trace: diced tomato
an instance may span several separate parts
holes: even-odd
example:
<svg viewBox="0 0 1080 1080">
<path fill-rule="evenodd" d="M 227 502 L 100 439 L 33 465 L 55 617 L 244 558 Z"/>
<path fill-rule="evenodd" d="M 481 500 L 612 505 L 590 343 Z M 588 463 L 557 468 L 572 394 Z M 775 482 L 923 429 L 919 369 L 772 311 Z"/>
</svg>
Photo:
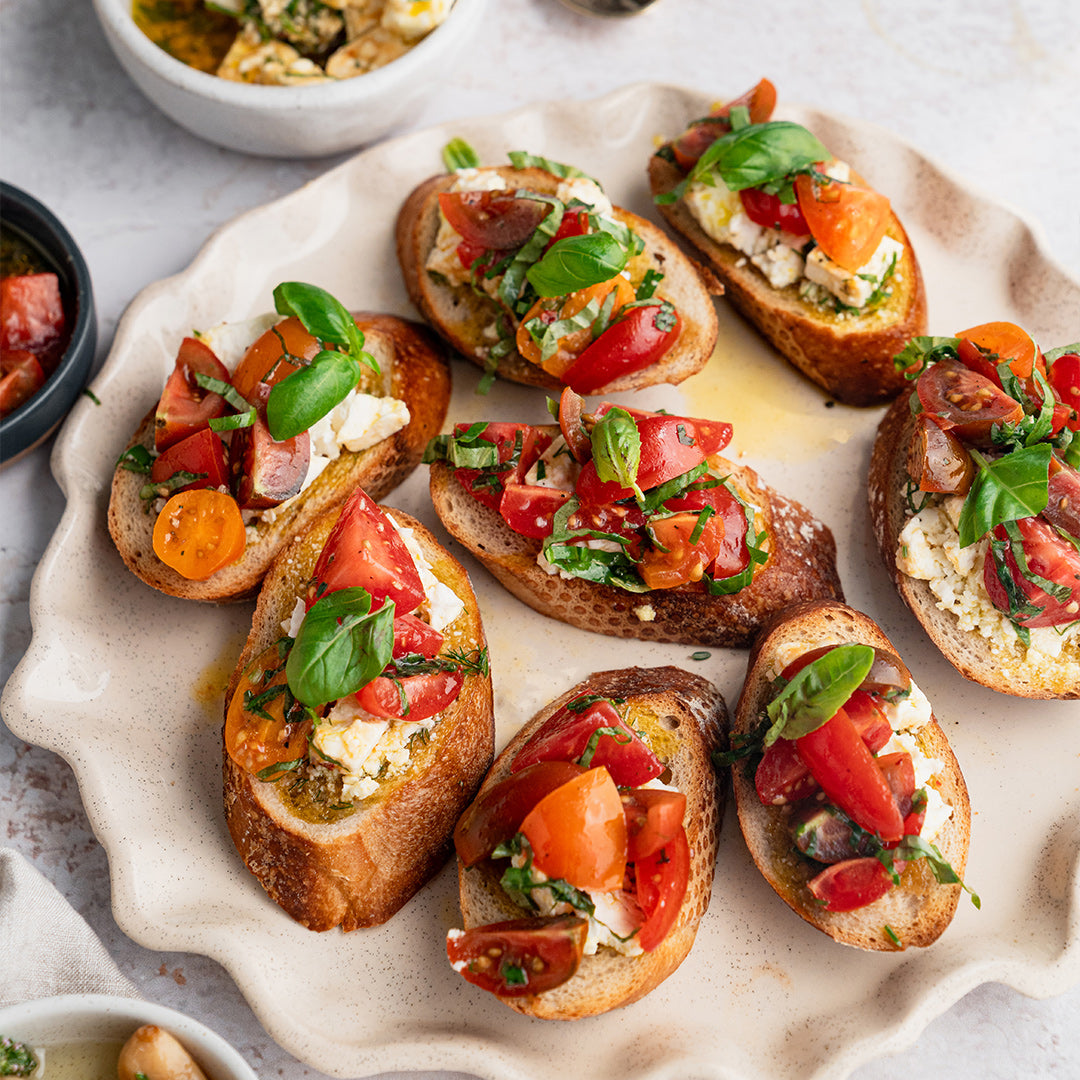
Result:
<svg viewBox="0 0 1080 1080">
<path fill-rule="evenodd" d="M 1032 628 L 1065 625 L 1080 619 L 1080 553 L 1066 540 L 1059 536 L 1049 524 L 1037 518 L 1025 518 L 1015 522 L 1022 537 L 1022 544 L 1029 571 L 1069 590 L 1069 596 L 1059 600 L 1022 575 L 1011 550 L 1006 553 L 1005 562 L 1014 582 L 1030 604 L 1042 610 L 1032 615 L 1020 615 L 1013 617 L 1019 625 Z M 1008 594 L 998 575 L 989 551 L 984 564 L 984 584 L 991 601 L 999 611 L 1009 613 Z M 1004 525 L 998 525 L 992 535 L 999 540 L 1008 539 Z"/>
<path fill-rule="evenodd" d="M 518 753 L 511 764 L 511 771 L 516 773 L 539 761 L 550 760 L 579 761 L 592 743 L 594 747 L 590 760 L 581 763 L 589 767 L 604 766 L 619 787 L 638 787 L 659 776 L 664 767 L 655 754 L 621 718 L 609 700 L 598 700 L 577 714 L 565 706 L 553 714 Z M 614 729 L 616 735 L 605 734 L 595 735 L 602 728 Z"/>
<path fill-rule="evenodd" d="M 798 205 L 813 237 L 826 255 L 843 268 L 852 272 L 858 271 L 874 254 L 887 229 L 890 216 L 890 204 L 887 197 L 862 185 L 832 181 L 821 183 L 807 174 L 799 174 L 795 180 Z"/>
<path fill-rule="evenodd" d="M 412 614 L 398 614 L 394 621 L 394 634 L 393 657 L 398 658 L 408 655 L 420 655 L 431 658 L 437 655 L 442 647 L 444 635 L 428 623 Z"/>
<path fill-rule="evenodd" d="M 1080 431 L 1080 355 L 1073 353 L 1059 355 L 1052 363 L 1049 372 L 1049 380 L 1059 399 L 1070 411 L 1063 424 L 1075 432 Z"/>
<path fill-rule="evenodd" d="M 284 662 L 274 644 L 253 660 L 244 671 L 229 705 L 224 731 L 225 748 L 234 762 L 247 772 L 269 780 L 278 778 L 283 770 L 274 771 L 274 767 L 295 761 L 307 755 L 308 740 L 313 724 L 306 709 L 287 692 Z"/>
<path fill-rule="evenodd" d="M 831 865 L 808 882 L 808 887 L 812 895 L 823 904 L 825 910 L 836 912 L 852 911 L 874 902 L 892 889 L 893 883 L 890 873 L 878 859 L 872 856 L 847 860 Z M 904 864 L 898 861 L 894 865 L 899 873 Z"/>
<path fill-rule="evenodd" d="M 27 350 L 3 350 L 0 355 L 0 416 L 6 416 L 32 397 L 45 383 L 45 373 L 36 355 Z"/>
<path fill-rule="evenodd" d="M 832 718 L 819 728 L 795 740 L 800 755 L 830 801 L 863 828 L 878 835 L 886 842 L 900 839 L 903 834 L 903 820 L 888 783 L 846 712 L 842 707 Z"/>
<path fill-rule="evenodd" d="M 989 445 L 991 428 L 996 424 L 1017 423 L 1024 415 L 1022 406 L 991 380 L 952 360 L 945 360 L 932 365 L 920 376 L 916 387 L 919 400 L 925 410 L 934 416 L 941 428 L 952 432 L 965 443 Z"/>
<path fill-rule="evenodd" d="M 497 845 L 512 838 L 531 809 L 544 797 L 583 772 L 582 767 L 571 762 L 550 760 L 539 762 L 512 774 L 488 788 L 467 808 L 455 827 L 454 840 L 457 855 L 466 867 L 470 867 L 489 857 Z"/>
<path fill-rule="evenodd" d="M 816 793 L 821 788 L 803 761 L 793 740 L 779 738 L 765 750 L 755 774 L 755 785 L 760 801 L 765 805 L 783 805 L 797 802 Z"/>
<path fill-rule="evenodd" d="M 638 941 L 645 952 L 651 952 L 665 939 L 676 921 L 688 886 L 690 867 L 690 851 L 684 828 L 680 828 L 676 837 L 656 853 L 635 862 L 635 876 L 637 900 L 645 918 L 638 935 Z"/>
<path fill-rule="evenodd" d="M 66 324 L 58 277 L 55 273 L 44 272 L 34 274 L 3 276 L 0 280 L 0 348 L 7 350 L 27 350 L 37 354 L 45 350 L 64 335 Z"/>
<path fill-rule="evenodd" d="M 229 475 L 226 451 L 221 438 L 207 427 L 172 445 L 156 458 L 151 469 L 150 478 L 152 484 L 163 484 L 179 471 L 188 472 L 202 477 L 171 491 L 175 492 L 200 488 L 228 487 Z"/>
<path fill-rule="evenodd" d="M 588 921 L 573 914 L 506 921 L 465 930 L 451 930 L 447 937 L 447 956 L 454 968 L 469 982 L 502 997 L 528 996 L 551 990 L 570 979 L 579 966 L 588 933 Z"/>
<path fill-rule="evenodd" d="M 720 551 L 724 536 L 724 518 L 712 513 L 702 524 L 700 513 L 685 511 L 676 513 L 668 517 L 651 519 L 649 529 L 653 546 L 643 552 L 638 567 L 641 577 L 649 589 L 673 588 L 688 583 L 700 581 L 706 571 L 714 562 Z"/>
<path fill-rule="evenodd" d="M 1041 353 L 1031 336 L 1017 325 L 1007 322 L 990 322 L 959 332 L 956 336 L 961 339 L 957 352 L 962 362 L 971 369 L 989 378 L 1000 387 L 1001 383 L 997 371 L 997 364 L 1008 361 L 1010 368 L 1015 375 L 1022 379 L 1030 378 L 1034 367 L 1045 375 L 1045 365 Z"/>
<path fill-rule="evenodd" d="M 499 506 L 500 514 L 514 532 L 527 537 L 544 538 L 552 534 L 553 527 L 553 515 L 571 498 L 569 491 L 537 485 L 511 484 L 505 487 Z"/>
<path fill-rule="evenodd" d="M 316 563 L 307 599 L 307 607 L 328 593 L 347 587 L 363 587 L 380 603 L 386 599 L 394 600 L 397 617 L 414 611 L 424 598 L 425 593 L 413 560 L 400 535 L 380 509 L 359 487 L 345 503 Z"/>
<path fill-rule="evenodd" d="M 192 434 L 206 427 L 210 419 L 224 416 L 229 409 L 224 397 L 198 386 L 196 374 L 206 375 L 225 383 L 229 383 L 229 373 L 211 349 L 197 338 L 186 337 L 181 341 L 174 368 L 167 381 L 157 407 L 155 418 L 155 447 L 160 452 Z"/>
<path fill-rule="evenodd" d="M 444 710 L 457 698 L 464 683 L 464 674 L 459 671 L 442 671 L 395 678 L 381 675 L 358 690 L 355 695 L 361 707 L 374 716 L 403 719 L 413 722 L 424 720 Z"/>
<path fill-rule="evenodd" d="M 496 445 L 499 464 L 506 465 L 513 459 L 520 435 L 520 451 L 515 465 L 492 476 L 490 471 L 468 468 L 457 468 L 455 475 L 461 484 L 478 500 L 498 512 L 505 484 L 523 483 L 525 475 L 551 443 L 551 436 L 537 427 L 510 422 L 488 422 L 480 438 Z M 455 434 L 463 434 L 469 429 L 469 424 L 457 424 Z"/>
<path fill-rule="evenodd" d="M 289 357 L 311 361 L 322 349 L 315 337 L 309 333 L 297 317 L 292 316 L 272 326 L 249 346 L 233 377 L 233 385 L 244 398 L 251 400 L 259 383 L 265 383 L 271 387 L 297 370 L 298 366 L 289 361 Z"/>
<path fill-rule="evenodd" d="M 527 815 L 520 828 L 532 848 L 535 867 L 550 877 L 563 879 L 581 890 L 614 891 L 622 886 L 626 864 L 627 842 L 625 817 L 618 791 L 607 769 L 594 767 L 564 784 L 540 800 Z"/>
<path fill-rule="evenodd" d="M 801 211 L 797 202 L 789 204 L 782 203 L 777 195 L 767 193 L 755 188 L 745 188 L 738 193 L 747 216 L 755 223 L 767 228 L 778 228 L 797 236 L 805 236 L 810 233 L 810 229 Z"/>
<path fill-rule="evenodd" d="M 627 859 L 635 863 L 655 854 L 675 838 L 682 829 L 687 797 L 681 792 L 662 789 L 634 788 L 621 794 L 626 817 L 628 844 Z"/>
<path fill-rule="evenodd" d="M 516 198 L 514 191 L 466 191 L 441 193 L 438 197 L 440 208 L 447 221 L 465 240 L 485 248 L 505 251 L 517 248 L 527 240 L 550 211 L 550 204 L 530 198 Z"/>
<path fill-rule="evenodd" d="M 576 358 L 558 377 L 579 394 L 595 394 L 619 377 L 639 371 L 656 363 L 673 347 L 681 331 L 681 321 L 674 307 L 662 318 L 660 304 L 633 308 L 625 315 L 617 319 Z"/>
<path fill-rule="evenodd" d="M 307 430 L 282 441 L 275 440 L 270 432 L 266 415 L 266 405 L 271 387 L 266 383 L 260 383 L 251 399 L 257 410 L 254 421 L 250 426 L 238 429 L 233 434 L 230 457 L 232 488 L 241 509 L 264 509 L 276 506 L 300 492 L 307 474 L 311 456 L 310 436 Z"/>
</svg>

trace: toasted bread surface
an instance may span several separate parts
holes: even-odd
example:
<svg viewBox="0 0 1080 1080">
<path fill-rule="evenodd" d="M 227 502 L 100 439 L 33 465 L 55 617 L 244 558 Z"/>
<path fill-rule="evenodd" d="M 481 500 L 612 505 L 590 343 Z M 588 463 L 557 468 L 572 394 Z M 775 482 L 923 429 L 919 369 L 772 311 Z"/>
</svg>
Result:
<svg viewBox="0 0 1080 1080">
<path fill-rule="evenodd" d="M 342 451 L 301 495 L 277 508 L 271 520 L 257 519 L 242 558 L 202 581 L 188 580 L 158 559 L 153 549 L 154 512 L 138 497 L 147 477 L 118 466 L 113 475 L 107 526 L 124 563 L 145 583 L 171 596 L 222 603 L 252 597 L 274 558 L 288 541 L 360 486 L 378 501 L 407 477 L 419 462 L 429 439 L 440 431 L 450 399 L 450 372 L 442 346 L 426 327 L 389 315 L 357 313 L 356 319 L 365 336 L 365 348 L 377 359 L 382 374 L 375 392 L 397 397 L 409 407 L 410 423 L 372 447 L 356 452 Z M 152 408 L 127 446 L 154 449 L 154 412 Z"/>
<path fill-rule="evenodd" d="M 691 853 L 690 881 L 677 919 L 664 941 L 654 951 L 630 958 L 605 947 L 584 958 L 574 976 L 564 984 L 539 995 L 499 999 L 519 1012 L 547 1019 L 580 1019 L 637 1001 L 670 975 L 688 954 L 709 903 L 726 787 L 713 768 L 711 752 L 726 745 L 728 716 L 721 693 L 708 680 L 671 666 L 651 669 L 634 668 L 597 672 L 545 707 L 522 728 L 496 760 L 480 791 L 509 776 L 512 759 L 546 720 L 568 702 L 586 692 L 627 700 L 631 726 L 643 732 L 646 740 L 671 771 L 671 783 L 687 796 L 684 822 Z M 523 916 L 523 910 L 513 903 L 499 884 L 497 870 L 490 860 L 468 870 L 459 863 L 460 900 L 466 929 Z"/>
<path fill-rule="evenodd" d="M 413 752 L 407 771 L 386 780 L 348 816 L 328 825 L 298 818 L 282 797 L 281 783 L 261 782 L 223 754 L 225 811 L 229 831 L 242 858 L 273 900 L 302 925 L 320 931 L 340 925 L 344 931 L 380 923 L 392 916 L 447 860 L 453 827 L 478 786 L 494 755 L 494 725 L 490 676 L 468 674 L 458 698 L 441 713 L 428 742 Z M 268 573 L 259 596 L 251 631 L 226 693 L 226 711 L 246 665 L 279 638 L 338 514 L 337 508 L 319 518 L 310 530 L 289 542 Z M 445 649 L 467 650 L 486 646 L 479 610 L 466 572 L 419 522 L 399 510 L 388 510 L 397 523 L 412 529 L 435 575 L 465 601 L 465 610 L 446 631 Z"/>
<path fill-rule="evenodd" d="M 406 198 L 396 223 L 397 252 L 408 294 L 421 314 L 459 353 L 483 369 L 495 339 L 491 333 L 500 310 L 493 300 L 468 286 L 452 286 L 433 277 L 424 267 L 436 241 L 440 220 L 438 196 L 454 183 L 454 174 L 443 174 L 424 181 Z M 635 231 L 645 242 L 645 259 L 665 275 L 657 294 L 673 302 L 681 317 L 681 331 L 674 345 L 657 363 L 613 380 L 595 393 L 609 393 L 663 383 L 676 384 L 702 369 L 711 354 L 718 334 L 716 314 L 710 295 L 724 291 L 714 275 L 694 263 L 656 225 L 616 206 L 615 217 Z M 497 375 L 514 382 L 560 391 L 562 382 L 525 358 L 515 349 L 498 361 Z M 489 170 L 500 174 L 510 188 L 525 188 L 545 194 L 554 194 L 560 179 L 541 169 L 500 166 Z"/>
<path fill-rule="evenodd" d="M 938 938 L 953 918 L 962 886 L 938 884 L 924 859 L 909 863 L 899 884 L 874 903 L 850 912 L 825 912 L 805 886 L 822 867 L 795 852 L 787 824 L 787 808 L 763 805 L 744 763 L 737 763 L 731 771 L 740 826 L 755 864 L 779 896 L 803 919 L 839 942 L 864 949 L 886 951 L 929 945 Z M 774 693 L 772 674 L 778 653 L 791 643 L 805 644 L 807 649 L 828 644 L 862 643 L 898 654 L 889 640 L 871 618 L 844 605 L 826 600 L 799 604 L 779 615 L 765 628 L 750 653 L 746 680 L 737 707 L 732 733 L 743 734 L 753 729 Z M 933 842 L 962 878 L 965 869 L 970 835 L 970 804 L 967 789 L 957 760 L 935 717 L 917 733 L 917 742 L 924 755 L 944 762 L 934 784 L 953 812 Z M 898 941 L 889 936 L 886 926 L 893 931 Z"/>
<path fill-rule="evenodd" d="M 797 369 L 839 401 L 850 405 L 869 406 L 893 399 L 907 385 L 891 361 L 912 336 L 926 333 L 926 295 L 922 274 L 910 240 L 896 215 L 892 213 L 886 234 L 905 246 L 892 281 L 893 292 L 887 301 L 862 315 L 841 316 L 825 312 L 798 296 L 798 284 L 775 289 L 745 255 L 729 245 L 716 243 L 702 228 L 684 202 L 657 206 L 668 223 L 688 240 L 719 277 L 731 302 Z M 655 155 L 649 159 L 649 181 L 654 196 L 672 191 L 685 175 L 676 164 Z"/>
<path fill-rule="evenodd" d="M 497 512 L 471 497 L 445 462 L 431 465 L 430 488 L 435 509 L 450 534 L 470 550 L 510 592 L 541 613 L 580 628 L 615 637 L 729 647 L 747 646 L 768 615 L 804 598 L 827 597 L 843 599 L 842 589 L 836 569 L 835 543 L 830 530 L 799 504 L 770 489 L 752 469 L 715 456 L 711 460 L 749 502 L 762 510 L 758 528 L 764 527 L 770 539 L 769 559 L 747 587 L 729 596 L 713 596 L 693 586 L 633 593 L 605 584 L 548 574 L 536 561 L 542 542 L 513 532 Z"/>
<path fill-rule="evenodd" d="M 1080 699 L 1080 647 L 1068 644 L 1052 662 L 1036 661 L 1034 653 L 1017 638 L 1008 649 L 996 649 L 976 630 L 964 630 L 957 615 L 942 608 L 927 581 L 908 576 L 896 565 L 900 534 L 912 513 L 906 494 L 910 477 L 907 466 L 908 452 L 915 432 L 915 419 L 905 395 L 893 404 L 881 421 L 872 453 L 868 484 L 871 521 L 881 556 L 900 595 L 942 653 L 963 677 L 1000 692 L 1032 699 Z"/>
</svg>

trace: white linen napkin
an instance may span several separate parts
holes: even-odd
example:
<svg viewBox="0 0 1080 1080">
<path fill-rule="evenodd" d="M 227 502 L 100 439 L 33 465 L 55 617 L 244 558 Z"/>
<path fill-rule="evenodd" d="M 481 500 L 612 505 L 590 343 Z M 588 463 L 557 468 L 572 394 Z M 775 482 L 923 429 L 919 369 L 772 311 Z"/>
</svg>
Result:
<svg viewBox="0 0 1080 1080">
<path fill-rule="evenodd" d="M 141 997 L 131 982 L 123 975 L 91 928 L 54 887 L 17 850 L 0 847 L 0 1006 L 19 1004 L 28 1000 L 61 994 L 82 993 L 112 994 L 136 998 Z"/>
</svg>

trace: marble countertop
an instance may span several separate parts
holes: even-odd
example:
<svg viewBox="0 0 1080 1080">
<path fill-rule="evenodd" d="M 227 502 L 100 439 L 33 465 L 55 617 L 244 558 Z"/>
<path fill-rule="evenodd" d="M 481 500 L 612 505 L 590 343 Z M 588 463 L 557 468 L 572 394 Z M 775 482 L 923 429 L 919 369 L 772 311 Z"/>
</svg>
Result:
<svg viewBox="0 0 1080 1080">
<path fill-rule="evenodd" d="M 462 56 L 459 76 L 418 112 L 410 129 L 456 117 L 482 115 L 549 98 L 587 99 L 643 78 L 692 85 L 723 95 L 740 91 L 768 73 L 785 97 L 877 123 L 908 140 L 994 198 L 1009 203 L 1042 225 L 1052 256 L 1080 278 L 1080 217 L 1075 194 L 1080 164 L 1080 9 L 1064 0 L 987 0 L 978 6 L 843 0 L 830 5 L 798 5 L 766 0 L 748 11 L 724 0 L 664 0 L 638 19 L 598 22 L 574 14 L 551 0 L 498 0 L 478 40 Z M 237 214 L 294 190 L 340 160 L 280 161 L 249 157 L 202 143 L 156 112 L 116 65 L 88 5 L 62 0 L 3 0 L 0 6 L 1 175 L 47 203 L 77 238 L 91 267 L 101 328 L 98 363 L 106 356 L 118 318 L 140 289 L 185 267 L 214 229 Z M 0 724 L 0 841 L 21 851 L 81 913 L 144 996 L 207 1022 L 233 1043 L 263 1077 L 320 1077 L 269 1039 L 225 971 L 201 955 L 149 952 L 124 936 L 111 917 L 107 858 L 88 826 L 72 772 L 59 757 L 16 739 Z M 1032 1000 L 999 985 L 983 985 L 934 1021 L 910 1048 L 856 1070 L 859 1080 L 895 1080 L 930 1071 L 959 1078 L 1067 1075 L 1080 1064 L 1080 987 L 1051 1000 Z M 48 443 L 0 472 L 0 683 L 9 676 L 30 641 L 29 594 L 34 569 L 60 517 L 64 500 L 49 471 Z"/>
</svg>

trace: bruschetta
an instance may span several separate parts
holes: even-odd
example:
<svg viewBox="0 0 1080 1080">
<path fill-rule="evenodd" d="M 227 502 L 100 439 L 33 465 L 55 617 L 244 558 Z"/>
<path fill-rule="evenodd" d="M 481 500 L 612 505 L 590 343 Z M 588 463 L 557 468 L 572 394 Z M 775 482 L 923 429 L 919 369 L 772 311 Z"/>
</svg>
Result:
<svg viewBox="0 0 1080 1080">
<path fill-rule="evenodd" d="M 454 969 L 519 1012 L 543 1018 L 570 1020 L 601 1013 L 639 999 L 671 974 L 688 954 L 709 901 L 723 807 L 723 790 L 710 759 L 726 743 L 727 715 L 723 697 L 709 681 L 674 667 L 597 672 L 540 711 L 500 754 L 478 795 L 455 829 L 463 929 L 449 931 L 446 950 Z"/>
<path fill-rule="evenodd" d="M 875 443 L 869 477 L 870 510 L 879 550 L 900 594 L 945 657 L 965 677 L 1000 692 L 1027 698 L 1080 698 L 1080 412 L 1080 346 L 1072 345 L 1043 354 L 1029 334 L 1012 323 L 996 322 L 976 326 L 953 337 L 917 338 L 896 359 L 914 382 L 914 391 L 895 402 L 882 420 Z"/>
<path fill-rule="evenodd" d="M 777 95 L 771 82 L 763 79 L 754 89 L 690 125 L 681 135 L 664 144 L 649 160 L 650 185 L 660 212 L 693 246 L 722 281 L 727 297 L 791 364 L 840 402 L 864 407 L 894 398 L 905 386 L 891 359 L 911 336 L 926 333 L 926 299 L 922 275 L 911 242 L 885 196 L 870 188 L 847 162 L 838 161 L 806 127 L 771 118 Z"/>
<path fill-rule="evenodd" d="M 887 638 L 869 617 L 835 602 L 798 604 L 773 620 L 753 647 L 732 734 L 733 785 L 740 825 L 754 862 L 778 895 L 802 918 L 837 941 L 868 950 L 897 950 L 932 944 L 951 922 L 961 893 L 970 833 L 970 804 L 961 770 L 928 702 Z"/>
<path fill-rule="evenodd" d="M 718 454 L 731 439 L 732 425 L 600 404 L 593 413 L 583 413 L 583 400 L 567 387 L 560 397 L 560 424 L 539 427 L 510 422 L 459 424 L 453 433 L 433 440 L 424 458 L 431 464 L 430 489 L 435 510 L 451 535 L 473 553 L 508 590 L 541 613 L 578 627 L 617 637 L 723 646 L 746 646 L 769 614 L 803 598 L 842 597 L 832 533 L 805 508 L 768 487 L 752 469 L 730 462 Z"/>
<path fill-rule="evenodd" d="M 389 315 L 349 314 L 331 295 L 316 287 L 288 281 L 275 290 L 277 313 L 242 323 L 224 325 L 181 341 L 174 367 L 158 404 L 144 419 L 119 459 L 113 476 L 108 515 L 109 532 L 126 565 L 147 584 L 170 595 L 206 601 L 233 601 L 253 595 L 275 556 L 289 540 L 360 485 L 380 499 L 414 470 L 429 439 L 441 429 L 449 400 L 450 374 L 442 345 L 425 327 Z"/>
<path fill-rule="evenodd" d="M 229 830 L 243 860 L 272 899 L 294 919 L 313 930 L 370 926 L 390 918 L 446 860 L 453 827 L 492 762 L 494 733 L 491 686 L 483 627 L 467 574 L 420 523 L 398 510 L 382 510 L 359 488 L 342 506 L 320 517 L 307 532 L 289 542 L 264 580 L 249 636 L 227 691 L 224 733 L 224 805 Z"/>
<path fill-rule="evenodd" d="M 700 370 L 711 355 L 718 331 L 711 293 L 720 290 L 713 276 L 704 274 L 653 224 L 612 204 L 598 183 L 577 169 L 531 155 L 513 153 L 511 166 L 458 169 L 426 180 L 408 196 L 397 219 L 397 249 L 407 291 L 419 311 L 457 351 L 495 377 L 556 390 L 567 384 L 583 394 L 626 390 L 661 383 L 677 383 Z"/>
</svg>

